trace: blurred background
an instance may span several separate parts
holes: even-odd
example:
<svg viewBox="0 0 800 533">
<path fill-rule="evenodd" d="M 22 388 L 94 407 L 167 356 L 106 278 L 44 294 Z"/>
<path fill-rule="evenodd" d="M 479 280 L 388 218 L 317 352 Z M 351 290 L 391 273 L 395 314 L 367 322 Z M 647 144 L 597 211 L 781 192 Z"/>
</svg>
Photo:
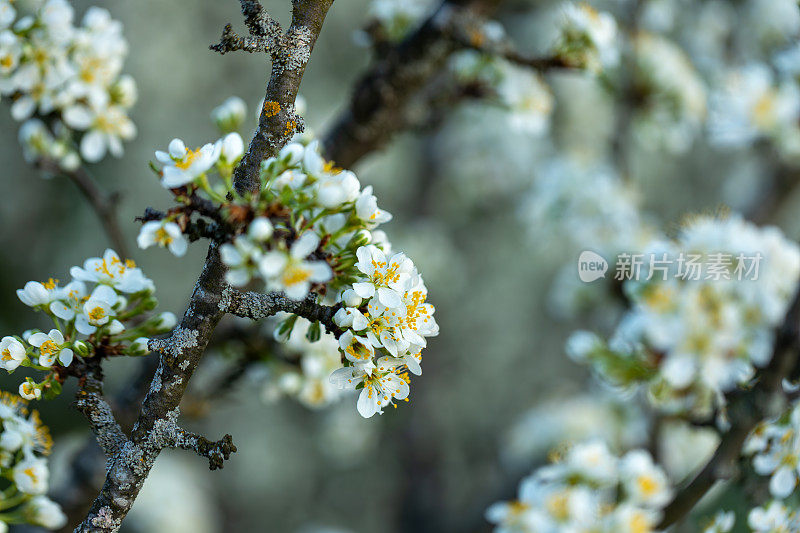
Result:
<svg viewBox="0 0 800 533">
<path fill-rule="evenodd" d="M 579 287 L 575 265 L 581 249 L 611 250 L 635 245 L 648 228 L 675 229 L 685 214 L 714 211 L 725 204 L 761 223 L 778 224 L 791 240 L 800 237 L 796 160 L 768 139 L 719 148 L 707 133 L 711 94 L 726 69 L 770 59 L 795 41 L 800 23 L 769 11 L 782 2 L 650 0 L 638 6 L 637 28 L 667 37 L 689 60 L 706 104 L 697 112 L 699 125 L 668 134 L 685 142 L 663 144 L 654 133 L 674 127 L 670 120 L 645 116 L 660 103 L 639 104 L 619 97 L 593 77 L 574 72 L 549 72 L 543 76 L 553 95 L 553 111 L 546 131 L 520 131 L 510 124 L 508 111 L 479 100 L 458 104 L 442 119 L 397 136 L 386 148 L 367 157 L 354 169 L 363 185 L 372 184 L 381 206 L 395 215 L 384 227 L 395 247 L 412 257 L 425 278 L 442 332 L 427 347 L 423 375 L 413 381 L 411 401 L 370 420 L 358 416 L 352 396 L 318 410 L 270 393 L 269 377 L 257 367 L 214 402 L 183 406 L 185 425 L 213 438 L 230 432 L 239 450 L 221 471 L 208 472 L 205 460 L 183 452 L 164 451 L 124 527 L 126 532 L 397 532 L 488 531 L 483 512 L 491 502 L 514 497 L 518 480 L 545 459 L 547 452 L 572 434 L 602 433 L 631 445 L 646 439 L 647 419 L 633 407 L 605 400 L 603 391 L 588 390 L 587 372 L 564 356 L 564 341 L 575 328 L 608 329 L 623 310 L 610 285 Z M 105 190 L 121 192 L 120 218 L 131 245 L 139 229 L 133 219 L 147 207 L 164 208 L 171 201 L 146 164 L 176 136 L 195 146 L 218 138 L 208 113 L 232 94 L 247 101 L 250 129 L 270 70 L 264 56 L 237 53 L 221 56 L 208 50 L 227 22 L 242 28 L 238 2 L 205 0 L 103 3 L 124 25 L 130 50 L 125 69 L 138 83 L 139 99 L 131 115 L 139 131 L 121 159 L 108 158 L 90 169 Z M 2 258 L 0 332 L 15 332 L 44 325 L 13 294 L 29 280 L 66 277 L 69 267 L 101 253 L 108 244 L 101 225 L 73 184 L 63 178 L 45 179 L 24 161 L 16 138 L 18 125 L 4 112 L 0 114 L 0 158 L 4 165 L 0 226 Z M 368 0 L 339 0 L 329 14 L 301 87 L 309 129 L 322 135 L 346 104 L 355 81 L 371 60 L 357 33 L 368 21 Z M 182 260 L 156 249 L 134 251 L 135 261 L 155 282 L 161 310 L 181 315 L 203 261 L 206 246 L 196 242 Z M 505 1 L 496 16 L 522 51 L 533 54 L 544 52 L 555 38 L 559 9 L 557 2 Z M 52 469 L 54 497 L 89 429 L 69 403 L 72 387 L 58 401 L 36 404 L 56 441 Z M 121 390 L 135 374 L 138 361 L 119 361 L 106 365 L 108 391 Z M 618 0 L 592 3 L 617 15 L 620 27 L 628 23 L 635 4 Z M 288 25 L 289 1 L 263 1 L 271 15 Z M 217 353 L 206 355 L 195 388 L 221 364 Z M 0 378 L 2 389 L 15 391 L 18 378 Z M 675 464 L 677 480 L 689 470 L 685 464 Z M 76 0 L 78 15 L 91 3 Z"/>
</svg>

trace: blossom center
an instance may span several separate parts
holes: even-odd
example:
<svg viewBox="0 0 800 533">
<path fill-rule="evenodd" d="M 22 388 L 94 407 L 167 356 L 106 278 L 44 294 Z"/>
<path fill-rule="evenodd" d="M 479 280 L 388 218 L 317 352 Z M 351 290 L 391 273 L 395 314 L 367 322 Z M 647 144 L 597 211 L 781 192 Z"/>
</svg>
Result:
<svg viewBox="0 0 800 533">
<path fill-rule="evenodd" d="M 187 148 L 186 153 L 182 161 L 176 161 L 175 164 L 176 167 L 182 170 L 188 169 L 201 154 L 201 150 L 202 149 L 198 148 L 194 151 Z"/>
<path fill-rule="evenodd" d="M 156 240 L 159 244 L 164 245 L 168 245 L 172 243 L 173 239 L 166 230 L 162 227 L 156 231 Z"/>
<path fill-rule="evenodd" d="M 290 286 L 307 281 L 311 275 L 311 270 L 300 265 L 289 265 L 283 273 L 281 278 L 284 285 Z"/>
<path fill-rule="evenodd" d="M 59 346 L 52 340 L 47 340 L 40 346 L 40 350 L 41 354 L 48 358 L 59 352 Z"/>
</svg>

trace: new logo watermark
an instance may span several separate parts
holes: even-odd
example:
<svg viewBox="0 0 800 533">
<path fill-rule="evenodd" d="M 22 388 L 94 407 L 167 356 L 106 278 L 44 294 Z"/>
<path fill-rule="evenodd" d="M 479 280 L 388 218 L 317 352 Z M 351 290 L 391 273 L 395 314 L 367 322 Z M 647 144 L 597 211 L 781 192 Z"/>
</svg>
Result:
<svg viewBox="0 0 800 533">
<path fill-rule="evenodd" d="M 578 259 L 578 274 L 581 281 L 588 283 L 604 277 L 608 269 L 609 265 L 605 258 L 595 252 L 589 250 L 585 250 L 580 255 Z"/>
<path fill-rule="evenodd" d="M 665 252 L 635 253 L 621 252 L 615 256 L 613 278 L 618 281 L 635 280 L 649 281 L 655 278 L 664 281 L 671 278 L 687 281 L 729 281 L 758 280 L 760 266 L 764 256 L 760 252 L 731 254 L 733 253 L 718 252 L 702 254 L 681 252 L 671 255 Z M 590 250 L 585 250 L 578 256 L 578 274 L 581 281 L 589 283 L 605 277 L 609 267 L 608 261 L 602 255 Z"/>
</svg>

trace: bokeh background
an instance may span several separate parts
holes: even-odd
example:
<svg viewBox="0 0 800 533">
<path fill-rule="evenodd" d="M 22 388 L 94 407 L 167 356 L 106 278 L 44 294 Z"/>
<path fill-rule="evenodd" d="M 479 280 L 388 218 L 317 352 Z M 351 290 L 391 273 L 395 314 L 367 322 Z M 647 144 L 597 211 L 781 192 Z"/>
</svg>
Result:
<svg viewBox="0 0 800 533">
<path fill-rule="evenodd" d="M 208 533 L 234 531 L 316 532 L 320 531 L 397 532 L 488 531 L 482 512 L 491 502 L 514 497 L 518 479 L 540 463 L 557 432 L 540 416 L 565 405 L 562 399 L 587 392 L 587 372 L 564 356 L 563 342 L 574 328 L 607 328 L 622 310 L 614 298 L 595 295 L 593 312 L 567 312 L 552 292 L 565 265 L 575 267 L 582 228 L 573 224 L 563 236 L 557 224 L 527 216 L 541 162 L 563 152 L 583 161 L 610 162 L 621 109 L 617 100 L 592 79 L 577 73 L 555 73 L 545 76 L 556 98 L 549 135 L 533 135 L 510 130 L 505 111 L 477 102 L 465 102 L 432 127 L 404 133 L 355 168 L 363 184 L 373 184 L 381 205 L 396 216 L 385 228 L 397 249 L 407 251 L 424 275 L 442 332 L 427 348 L 423 376 L 413 380 L 411 402 L 369 420 L 358 417 L 352 397 L 322 410 L 308 409 L 291 400 L 266 400 L 264 374 L 255 369 L 224 396 L 200 409 L 184 409 L 186 425 L 212 437 L 231 432 L 239 450 L 221 471 L 209 473 L 203 459 L 179 451 L 163 453 L 122 531 Z M 217 138 L 208 112 L 232 94 L 248 102 L 250 128 L 270 67 L 263 56 L 239 53 L 220 56 L 207 50 L 227 21 L 242 28 L 237 1 L 187 0 L 172 2 L 141 0 L 103 3 L 124 26 L 131 50 L 124 69 L 138 81 L 139 100 L 131 115 L 139 131 L 121 159 L 108 158 L 90 170 L 106 190 L 121 192 L 120 216 L 130 244 L 139 230 L 133 219 L 147 206 L 164 207 L 171 201 L 146 166 L 155 149 L 162 149 L 176 136 L 195 146 Z M 101 225 L 73 185 L 63 178 L 44 179 L 24 161 L 16 138 L 17 126 L 5 111 L 0 112 L 0 160 L 3 164 L 0 210 L 0 331 L 9 332 L 44 326 L 13 295 L 27 281 L 67 276 L 68 268 L 102 252 L 107 244 Z M 676 227 L 684 214 L 730 206 L 767 223 L 779 224 L 790 238 L 800 238 L 800 219 L 793 217 L 800 195 L 790 187 L 764 209 L 765 193 L 797 174 L 766 145 L 718 151 L 699 135 L 679 154 L 638 142 L 635 130 L 623 139 L 625 186 L 635 191 L 642 214 L 657 228 Z M 307 102 L 306 123 L 322 134 L 347 102 L 354 81 L 369 63 L 369 53 L 353 34 L 366 23 L 367 0 L 339 0 L 332 8 L 300 89 Z M 135 251 L 136 263 L 155 281 L 161 309 L 181 315 L 202 263 L 206 247 L 196 242 L 181 260 L 159 250 Z M 729 14 L 721 39 L 729 41 L 747 15 L 747 2 L 653 2 L 665 8 L 649 16 L 688 49 L 703 29 L 699 15 L 711 6 Z M 542 51 L 555 36 L 556 3 L 512 1 L 504 5 L 497 16 L 521 50 Z M 59 401 L 37 405 L 56 439 L 52 486 L 57 487 L 89 430 L 70 404 L 70 387 Z M 572 405 L 567 418 L 578 430 L 611 423 L 631 413 L 604 410 L 590 400 Z M 121 389 L 134 375 L 137 361 L 116 361 L 107 367 L 109 392 Z M 262 2 L 283 24 L 288 24 L 289 1 L 273 0 Z M 202 364 L 197 386 L 221 364 L 212 352 Z M 627 424 L 625 438 L 637 443 L 645 437 L 646 426 Z M 628 2 L 596 2 L 625 18 Z M 584 213 L 584 224 L 605 227 L 601 213 Z M 15 390 L 16 377 L 0 379 L 2 389 Z M 78 14 L 91 4 L 76 1 Z"/>
</svg>

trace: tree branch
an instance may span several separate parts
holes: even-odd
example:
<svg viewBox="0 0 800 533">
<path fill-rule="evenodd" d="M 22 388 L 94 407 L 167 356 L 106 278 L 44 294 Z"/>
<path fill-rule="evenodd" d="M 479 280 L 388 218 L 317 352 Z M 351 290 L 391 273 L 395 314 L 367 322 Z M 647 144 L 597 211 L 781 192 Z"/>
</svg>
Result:
<svg viewBox="0 0 800 533">
<path fill-rule="evenodd" d="M 723 436 L 720 444 L 711 459 L 692 481 L 680 490 L 665 509 L 663 518 L 657 529 L 662 530 L 674 524 L 687 515 L 718 480 L 727 479 L 733 476 L 745 440 L 757 424 L 769 416 L 774 408 L 774 395 L 781 391 L 781 382 L 795 367 L 800 359 L 800 290 L 798 290 L 788 311 L 784 323 L 777 331 L 771 362 L 760 374 L 758 381 L 751 389 L 738 391 L 728 396 L 728 416 L 731 426 Z"/>
<path fill-rule="evenodd" d="M 443 2 L 421 26 L 392 48 L 364 74 L 354 88 L 349 107 L 334 121 L 334 125 L 325 136 L 323 143 L 327 159 L 334 160 L 338 167 L 349 168 L 365 155 L 386 143 L 404 124 L 403 113 L 410 100 L 437 73 L 443 69 L 446 61 L 454 51 L 463 48 L 463 44 L 452 38 L 454 28 L 459 27 L 464 23 L 474 25 L 477 16 L 491 15 L 501 0 L 452 0 Z"/>
<path fill-rule="evenodd" d="M 210 49 L 218 52 L 223 55 L 228 52 L 239 50 L 250 52 L 267 52 L 274 58 L 278 57 L 284 45 L 284 35 L 280 24 L 276 21 L 266 12 L 258 1 L 248 0 L 240 0 L 246 25 L 251 37 L 241 37 L 233 31 L 231 25 L 227 24 L 224 28 L 221 39 L 219 44 L 211 45 Z"/>
<path fill-rule="evenodd" d="M 103 396 L 103 377 L 99 359 L 94 358 L 83 361 L 77 360 L 71 366 L 70 370 L 80 375 L 79 388 L 76 394 L 76 407 L 87 418 L 98 443 L 109 460 L 120 451 L 128 440 L 116 419 L 111 408 Z"/>
<path fill-rule="evenodd" d="M 294 0 L 291 26 L 283 38 L 283 43 L 272 59 L 272 69 L 259 119 L 259 124 L 246 153 L 234 171 L 233 182 L 237 192 L 241 193 L 258 191 L 260 163 L 274 153 L 290 139 L 295 132 L 303 130 L 302 119 L 294 113 L 294 104 L 302 77 L 328 10 L 334 0 Z"/>
<path fill-rule="evenodd" d="M 295 314 L 313 322 L 318 321 L 331 333 L 338 337 L 340 333 L 339 329 L 333 321 L 333 317 L 342 305 L 329 306 L 321 305 L 316 302 L 317 294 L 312 292 L 303 300 L 294 300 L 286 297 L 283 293 L 273 292 L 265 294 L 251 291 L 244 292 L 228 288 L 223 294 L 223 299 L 220 305 L 224 307 L 226 311 L 236 316 L 257 320 L 271 316 L 281 311 Z"/>
<path fill-rule="evenodd" d="M 178 428 L 175 437 L 175 441 L 171 443 L 172 447 L 180 448 L 184 450 L 193 451 L 202 457 L 206 457 L 209 461 L 209 469 L 212 470 L 222 468 L 224 461 L 228 459 L 232 453 L 236 453 L 237 449 L 233 443 L 231 435 L 227 434 L 219 441 L 211 441 L 200 435 Z"/>
<path fill-rule="evenodd" d="M 227 310 L 222 295 L 229 289 L 224 280 L 225 268 L 220 258 L 217 243 L 212 241 L 202 271 L 180 324 L 167 339 L 151 340 L 149 348 L 160 353 L 159 365 L 129 440 L 114 457 L 103 486 L 84 521 L 76 527 L 76 532 L 116 532 L 133 504 L 159 453 L 166 446 L 187 444 L 198 442 L 197 446 L 208 454 L 212 466 L 222 466 L 219 457 L 226 458 L 234 449 L 229 437 L 215 444 L 187 437 L 177 425 L 178 407 L 216 326 Z M 259 191 L 259 167 L 262 160 L 278 151 L 297 127 L 293 105 L 311 50 L 321 30 L 324 19 L 333 0 L 294 0 L 292 23 L 278 57 L 273 60 L 273 67 L 267 90 L 267 103 L 272 99 L 281 109 L 275 114 L 269 113 L 267 104 L 262 111 L 258 129 L 233 178 L 238 192 Z M 257 10 L 258 2 L 242 2 L 246 17 Z M 252 11 L 245 11 L 245 3 Z"/>
</svg>

